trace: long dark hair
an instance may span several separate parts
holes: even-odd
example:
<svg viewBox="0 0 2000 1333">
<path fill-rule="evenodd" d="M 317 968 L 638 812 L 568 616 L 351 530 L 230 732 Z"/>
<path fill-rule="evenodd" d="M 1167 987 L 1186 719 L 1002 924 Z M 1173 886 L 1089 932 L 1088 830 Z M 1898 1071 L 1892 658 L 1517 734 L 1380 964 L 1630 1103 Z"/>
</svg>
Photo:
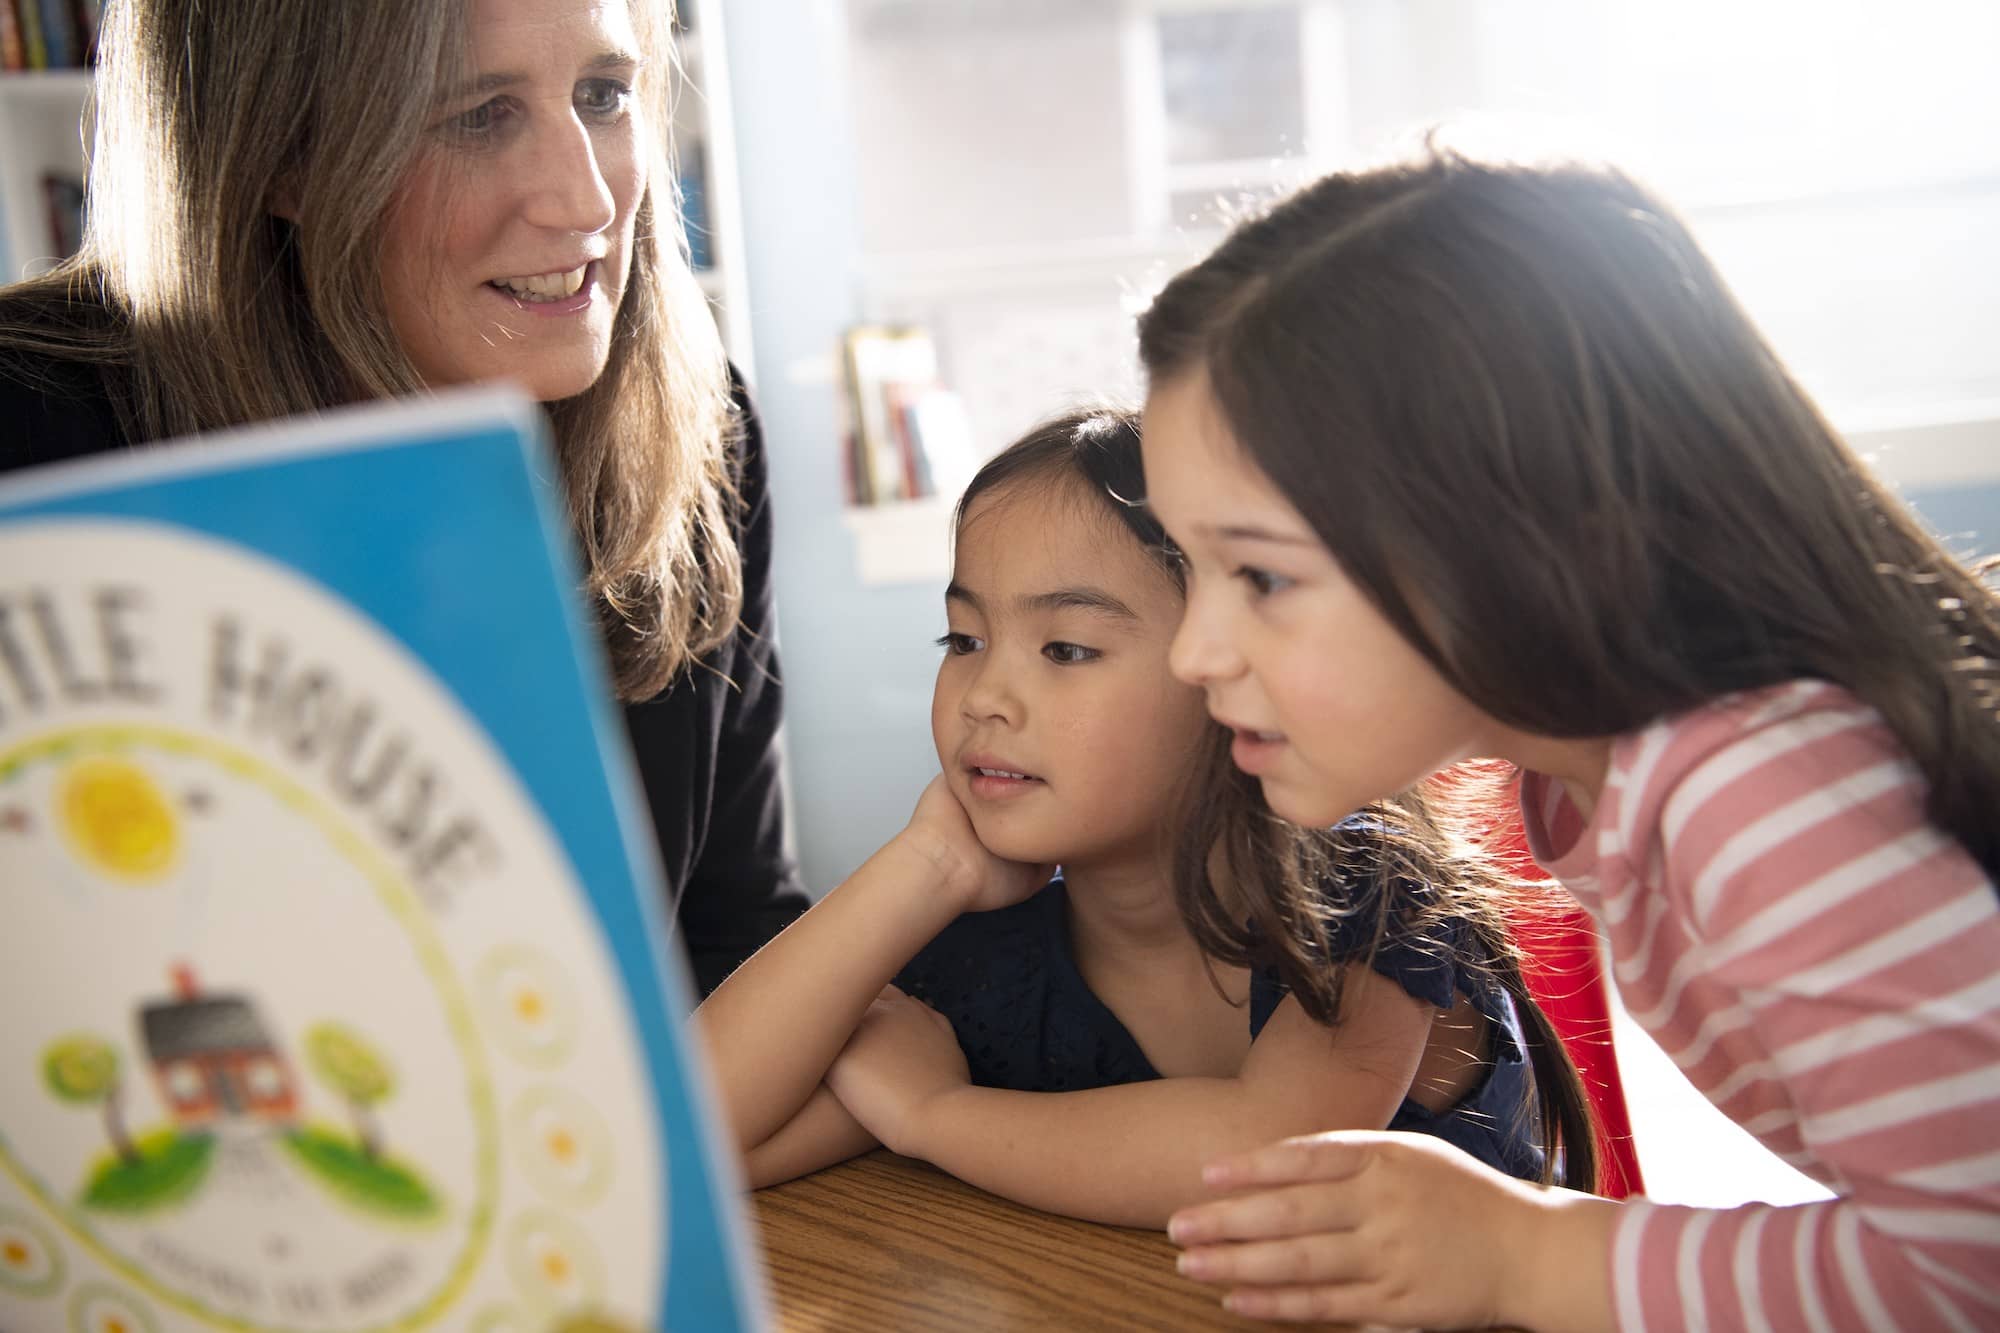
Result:
<svg viewBox="0 0 2000 1333">
<path fill-rule="evenodd" d="M 1382 613 L 1460 694 L 1507 727 L 1558 738 L 1615 736 L 1727 694 L 1805 677 L 1838 683 L 1883 715 L 1928 781 L 1928 816 L 2000 879 L 2000 599 L 1935 540 L 1849 450 L 1779 363 L 1679 220 L 1641 186 L 1607 168 L 1488 165 L 1435 149 L 1404 166 L 1326 177 L 1236 230 L 1212 255 L 1170 282 L 1140 322 L 1140 357 L 1154 383 L 1200 374 L 1235 438 Z"/>
<path fill-rule="evenodd" d="M 1344 969 L 1372 962 L 1372 951 L 1392 934 L 1455 949 L 1454 968 L 1494 980 L 1509 993 L 1519 1014 L 1536 1085 L 1546 1179 L 1589 1191 L 1597 1182 L 1597 1147 L 1587 1097 L 1567 1050 L 1526 987 L 1506 926 L 1506 906 L 1516 895 L 1485 859 L 1436 824 L 1425 792 L 1416 791 L 1377 803 L 1335 829 L 1292 826 L 1269 810 L 1258 782 L 1229 762 L 1229 732 L 1215 725 L 1205 734 L 1172 819 L 1171 880 L 1180 912 L 1205 955 L 1229 966 L 1272 967 L 1309 1016 L 1326 1027 L 1337 1023 Z M 1112 516 L 1186 596 L 1185 565 L 1155 515 L 1145 506 L 1139 418 L 1133 411 L 1103 407 L 1068 412 L 1044 422 L 989 460 L 967 486 L 954 511 L 954 532 L 980 497 L 1029 485 L 1070 496 L 1100 516 Z M 1370 952 L 1358 958 L 1331 956 L 1329 924 L 1364 911 Z"/>
</svg>

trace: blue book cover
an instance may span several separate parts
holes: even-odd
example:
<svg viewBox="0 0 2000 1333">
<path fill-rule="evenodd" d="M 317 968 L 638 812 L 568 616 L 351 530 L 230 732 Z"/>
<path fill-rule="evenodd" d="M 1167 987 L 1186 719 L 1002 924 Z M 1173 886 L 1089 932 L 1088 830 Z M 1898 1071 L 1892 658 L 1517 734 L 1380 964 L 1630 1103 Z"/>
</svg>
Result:
<svg viewBox="0 0 2000 1333">
<path fill-rule="evenodd" d="M 660 908 L 657 857 L 594 635 L 584 617 L 541 410 L 511 393 L 483 392 L 345 412 L 30 472 L 0 484 L 0 1077 L 0 1329 L 135 1333 L 760 1328 L 764 1313 L 732 1165 L 717 1145 L 695 1047 L 682 1033 L 687 983 Z"/>
</svg>

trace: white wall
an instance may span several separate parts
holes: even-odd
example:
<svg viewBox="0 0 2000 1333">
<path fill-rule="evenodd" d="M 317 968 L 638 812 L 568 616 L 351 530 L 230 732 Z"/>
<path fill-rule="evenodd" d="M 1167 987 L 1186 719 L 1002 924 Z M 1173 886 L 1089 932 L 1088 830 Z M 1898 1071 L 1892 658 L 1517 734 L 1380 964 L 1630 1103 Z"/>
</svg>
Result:
<svg viewBox="0 0 2000 1333">
<path fill-rule="evenodd" d="M 860 146 L 860 228 L 869 254 L 1043 244 L 1123 234 L 1131 229 L 1124 172 L 1126 150 L 1117 17 L 1107 10 L 1037 24 L 984 24 L 971 34 L 960 28 L 860 29 L 853 50 L 851 81 L 855 139 Z"/>
</svg>

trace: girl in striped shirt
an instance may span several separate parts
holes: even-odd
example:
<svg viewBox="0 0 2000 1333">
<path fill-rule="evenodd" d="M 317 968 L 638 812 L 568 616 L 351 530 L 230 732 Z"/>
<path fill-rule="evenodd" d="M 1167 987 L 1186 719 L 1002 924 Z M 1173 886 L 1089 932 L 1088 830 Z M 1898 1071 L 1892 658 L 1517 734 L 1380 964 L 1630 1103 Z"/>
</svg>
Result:
<svg viewBox="0 0 2000 1333">
<path fill-rule="evenodd" d="M 2000 603 L 1867 472 L 1779 364 L 1679 221 L 1645 190 L 1604 169 L 1483 165 L 1435 149 L 1413 164 L 1323 180 L 1253 221 L 1166 288 L 1140 324 L 1150 390 L 1143 435 L 1149 501 L 1189 563 L 1190 600 L 1170 661 L 1235 733 L 1233 755 L 1283 817 L 1320 826 L 1472 755 L 1511 761 L 1532 850 L 1603 925 L 1626 1005 L 1716 1106 L 1835 1195 L 1823 1203 L 1716 1210 L 1609 1201 L 1506 1179 L 1433 1140 L 1353 1131 L 1288 1141 L 1210 1165 L 1205 1180 L 1221 1196 L 1173 1217 L 1183 1272 L 1230 1288 L 1227 1304 L 1250 1315 L 1451 1327 L 1496 1323 L 1551 1328 L 2000 1328 Z"/>
</svg>

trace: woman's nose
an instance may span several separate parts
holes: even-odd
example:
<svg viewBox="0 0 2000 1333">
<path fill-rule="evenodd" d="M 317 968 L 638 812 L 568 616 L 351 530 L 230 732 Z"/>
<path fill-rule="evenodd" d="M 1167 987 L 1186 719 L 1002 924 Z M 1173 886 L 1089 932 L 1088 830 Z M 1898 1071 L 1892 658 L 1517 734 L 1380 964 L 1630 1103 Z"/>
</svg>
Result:
<svg viewBox="0 0 2000 1333">
<path fill-rule="evenodd" d="M 557 120 L 547 131 L 529 165 L 532 195 L 527 220 L 544 229 L 591 235 L 608 229 L 616 219 L 616 202 L 601 165 L 596 146 L 587 128 L 571 116 Z"/>
</svg>

